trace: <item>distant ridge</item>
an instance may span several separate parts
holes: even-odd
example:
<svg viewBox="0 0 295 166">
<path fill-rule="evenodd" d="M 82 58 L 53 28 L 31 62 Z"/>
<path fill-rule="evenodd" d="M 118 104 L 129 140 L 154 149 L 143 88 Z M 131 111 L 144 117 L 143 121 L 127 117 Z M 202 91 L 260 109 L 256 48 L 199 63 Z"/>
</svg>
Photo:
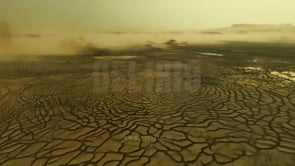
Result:
<svg viewBox="0 0 295 166">
<path fill-rule="evenodd" d="M 276 24 L 278 25 L 272 24 L 234 24 L 230 26 L 232 27 L 230 28 L 253 28 L 268 27 L 293 27 L 293 25 L 291 24 Z"/>
</svg>

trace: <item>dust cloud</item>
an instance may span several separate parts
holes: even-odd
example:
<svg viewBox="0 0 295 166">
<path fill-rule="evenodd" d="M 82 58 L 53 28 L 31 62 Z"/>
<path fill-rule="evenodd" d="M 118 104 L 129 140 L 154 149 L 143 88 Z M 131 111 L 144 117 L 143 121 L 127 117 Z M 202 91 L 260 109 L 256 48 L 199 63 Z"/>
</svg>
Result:
<svg viewBox="0 0 295 166">
<path fill-rule="evenodd" d="M 12 48 L 12 37 L 13 39 L 11 29 L 8 23 L 4 21 L 0 21 L 0 59 L 1 59 L 3 54 L 7 54 L 12 50 L 11 46 Z"/>
<path fill-rule="evenodd" d="M 254 42 L 268 42 L 291 43 L 295 43 L 295 26 L 289 25 L 266 25 L 238 24 L 223 28 L 208 29 L 201 31 L 194 31 L 160 32 L 112 32 L 96 33 L 74 34 L 61 34 L 57 33 L 53 34 L 49 34 L 36 32 L 32 32 L 25 34 L 21 34 L 13 33 L 8 23 L 2 21 L 0 24 L 0 55 L 1 59 L 10 59 L 13 57 L 28 56 L 57 55 L 63 55 L 106 54 L 108 50 L 122 50 L 130 48 L 141 48 L 147 45 L 160 48 L 176 44 L 184 44 L 189 45 L 200 44 L 221 43 L 231 41 Z"/>
</svg>

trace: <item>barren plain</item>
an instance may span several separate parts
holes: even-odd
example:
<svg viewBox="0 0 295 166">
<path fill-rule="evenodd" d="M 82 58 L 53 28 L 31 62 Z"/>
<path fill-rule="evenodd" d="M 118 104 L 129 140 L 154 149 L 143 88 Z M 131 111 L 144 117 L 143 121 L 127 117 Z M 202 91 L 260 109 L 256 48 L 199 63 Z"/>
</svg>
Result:
<svg viewBox="0 0 295 166">
<path fill-rule="evenodd" d="M 264 43 L 228 42 L 223 44 L 211 45 L 172 45 L 168 48 L 157 48 L 150 46 L 140 50 L 128 50 L 106 54 L 94 53 L 90 55 L 68 56 L 49 56 L 28 60 L 3 61 L 0 65 L 0 166 L 79 165 L 167 165 L 246 166 L 295 166 L 295 46 L 291 44 Z"/>
</svg>

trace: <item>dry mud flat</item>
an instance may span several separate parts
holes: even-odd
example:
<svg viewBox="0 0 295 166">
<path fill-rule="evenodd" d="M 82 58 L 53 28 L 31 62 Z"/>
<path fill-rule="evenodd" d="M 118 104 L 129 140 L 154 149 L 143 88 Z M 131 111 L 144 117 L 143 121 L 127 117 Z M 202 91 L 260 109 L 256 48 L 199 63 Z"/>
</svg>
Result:
<svg viewBox="0 0 295 166">
<path fill-rule="evenodd" d="M 212 53 L 200 53 L 185 51 L 152 53 L 138 57 L 134 55 L 117 58 L 115 55 L 111 58 L 49 57 L 33 62 L 2 62 L 0 85 L 0 165 L 8 166 L 47 165 L 178 165 L 206 165 L 210 166 L 223 165 L 291 166 L 295 165 L 295 82 L 287 77 L 281 77 L 272 73 L 294 65 L 291 61 L 283 62 L 279 60 L 267 61 L 260 57 L 258 59 L 246 57 L 234 61 L 230 54 L 219 53 L 217 57 Z M 284 71 L 288 76 L 292 77 L 292 73 Z"/>
</svg>

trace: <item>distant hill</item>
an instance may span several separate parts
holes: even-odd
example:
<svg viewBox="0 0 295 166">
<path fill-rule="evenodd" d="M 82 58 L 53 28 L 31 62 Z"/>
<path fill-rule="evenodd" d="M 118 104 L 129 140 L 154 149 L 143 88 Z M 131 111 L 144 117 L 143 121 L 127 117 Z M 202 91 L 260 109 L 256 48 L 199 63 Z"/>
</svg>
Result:
<svg viewBox="0 0 295 166">
<path fill-rule="evenodd" d="M 259 24 L 234 24 L 229 27 L 219 28 L 212 29 L 201 32 L 204 33 L 210 34 L 210 32 L 215 32 L 211 34 L 239 34 L 258 33 L 283 33 L 281 32 L 288 33 L 295 33 L 295 26 L 294 26 L 291 24 L 281 24 L 277 25 Z"/>
<path fill-rule="evenodd" d="M 233 28 L 280 28 L 293 27 L 292 24 L 281 24 L 277 25 L 263 24 L 234 24 L 230 27 Z"/>
</svg>

